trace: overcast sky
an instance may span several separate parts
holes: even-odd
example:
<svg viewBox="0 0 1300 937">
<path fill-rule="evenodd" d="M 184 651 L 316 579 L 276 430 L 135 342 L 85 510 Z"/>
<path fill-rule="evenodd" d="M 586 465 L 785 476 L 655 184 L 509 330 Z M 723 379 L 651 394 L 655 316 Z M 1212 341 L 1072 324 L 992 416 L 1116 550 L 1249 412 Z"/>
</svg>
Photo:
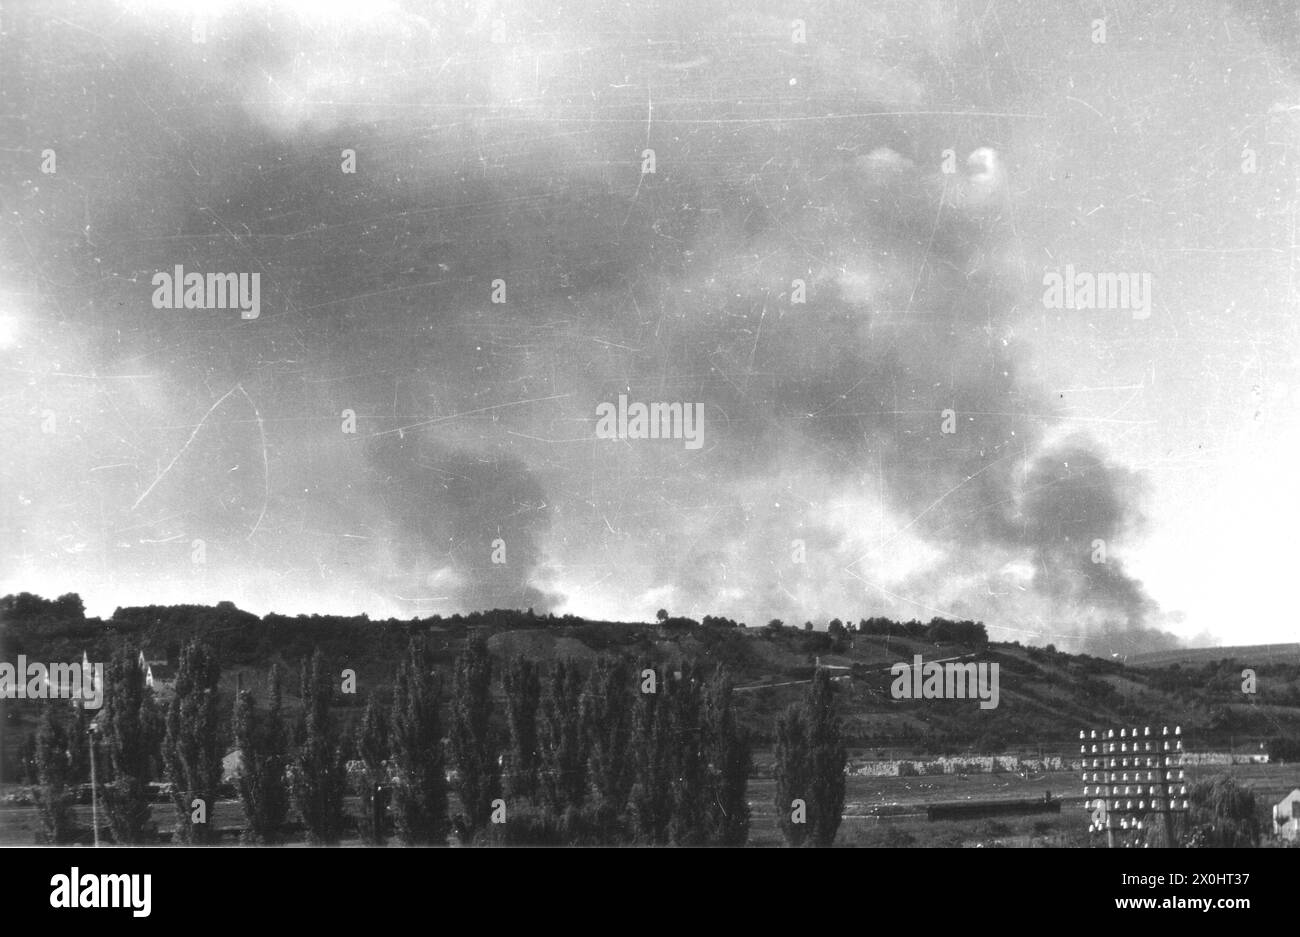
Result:
<svg viewBox="0 0 1300 937">
<path fill-rule="evenodd" d="M 1169 645 L 1298 641 L 1291 594 L 1300 521 L 1296 253 L 1300 23 L 1288 0 L 1226 3 L 673 0 L 569 3 L 195 2 L 9 4 L 0 20 L 0 592 L 81 593 L 93 614 L 124 605 L 232 600 L 248 610 L 409 616 L 511 606 L 610 618 L 723 614 L 754 624 L 868 616 L 981 618 L 997 638 L 1103 652 Z M 261 310 L 154 308 L 152 276 L 180 265 L 187 271 L 259 273 Z M 628 400 L 702 404 L 704 442 L 596 438 L 597 406 Z M 1044 273 L 1150 277 L 1150 312 L 1047 307 Z"/>
</svg>

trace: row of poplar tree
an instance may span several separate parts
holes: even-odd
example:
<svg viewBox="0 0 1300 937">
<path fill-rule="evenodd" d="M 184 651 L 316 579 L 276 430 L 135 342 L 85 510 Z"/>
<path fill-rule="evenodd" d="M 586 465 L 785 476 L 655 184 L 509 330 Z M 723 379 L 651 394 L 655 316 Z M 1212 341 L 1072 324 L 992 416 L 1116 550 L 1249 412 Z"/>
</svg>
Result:
<svg viewBox="0 0 1300 937">
<path fill-rule="evenodd" d="M 349 746 L 333 706 L 337 682 L 318 650 L 301 668 L 301 715 L 292 725 L 283 710 L 283 671 L 273 664 L 263 694 L 242 691 L 234 703 L 232 725 L 221 717 L 219 662 L 201 641 L 182 648 L 173 695 L 164 706 L 156 705 L 136 656 L 120 654 L 107 667 L 104 708 L 96 721 L 98 791 L 112 837 L 117 843 L 143 843 L 154 836 L 149 784 L 158 763 L 170 785 L 179 842 L 201 844 L 217 838 L 211 813 L 221 786 L 224 753 L 232 739 L 242 760 L 236 785 L 246 816 L 246 837 L 251 842 L 278 843 L 290 833 L 290 806 L 296 806 L 308 842 L 337 844 L 354 824 L 362 839 L 378 845 L 391 836 L 409 845 L 444 845 L 453 831 L 465 842 L 722 845 L 745 844 L 751 824 L 746 784 L 753 769 L 750 738 L 736 721 L 731 680 L 722 668 L 708 674 L 696 663 L 666 672 L 622 657 L 602 656 L 584 673 L 576 663 L 560 659 L 545 672 L 524 656 L 507 661 L 500 676 L 501 696 L 493 697 L 493 660 L 482 636 L 472 636 L 455 663 L 443 730 L 443 686 L 424 643 L 413 638 L 395 676 L 390 705 L 371 694 Z M 776 721 L 775 804 L 780 828 L 790 845 L 830 845 L 843 807 L 845 757 L 828 673 L 818 670 L 805 703 L 788 708 Z M 63 841 L 71 837 L 73 792 L 86 773 L 87 713 L 76 706 L 70 723 L 47 708 L 37 734 L 37 797 L 48 840 Z M 360 795 L 360 813 L 350 820 L 344 807 L 350 787 Z M 455 793 L 461 812 L 451 816 L 451 793 Z M 351 773 L 345 760 L 349 747 L 355 755 Z"/>
</svg>

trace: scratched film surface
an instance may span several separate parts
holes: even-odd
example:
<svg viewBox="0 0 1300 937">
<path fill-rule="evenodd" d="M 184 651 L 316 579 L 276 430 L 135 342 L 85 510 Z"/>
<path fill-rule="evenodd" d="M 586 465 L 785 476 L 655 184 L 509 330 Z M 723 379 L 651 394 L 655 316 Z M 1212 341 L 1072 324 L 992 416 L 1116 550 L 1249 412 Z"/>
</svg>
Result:
<svg viewBox="0 0 1300 937">
<path fill-rule="evenodd" d="M 856 792 L 854 771 L 867 762 L 1042 752 L 1037 719 L 1059 704 L 1048 748 L 1076 758 L 1078 730 L 1184 723 L 1210 730 L 1212 703 L 1125 702 L 1121 671 L 1098 677 L 1116 692 L 1044 689 L 1068 663 L 1024 656 L 1029 647 L 1122 662 L 1186 648 L 1292 643 L 1294 530 L 1300 527 L 1296 243 L 1300 86 L 1300 17 L 1287 1 L 1238 0 L 1213 6 L 1110 0 L 493 2 L 61 1 L 0 7 L 0 595 L 78 596 L 85 609 L 7 601 L 7 659 L 110 661 L 127 644 L 158 666 L 158 713 L 168 713 L 175 671 L 201 673 L 189 639 L 202 638 L 220 670 L 218 761 L 236 749 L 237 692 L 263 689 L 272 658 L 284 665 L 289 715 L 313 709 L 297 668 L 324 639 L 306 631 L 282 642 L 264 616 L 335 615 L 372 637 L 328 638 L 325 659 L 350 813 L 367 813 L 366 705 L 390 715 L 409 634 L 421 635 L 440 674 L 449 824 L 487 830 L 494 806 L 618 802 L 591 840 L 627 821 L 629 840 L 740 836 L 707 811 L 637 824 L 645 668 L 666 700 L 694 685 L 705 736 L 726 739 L 713 672 L 726 665 L 736 721 L 750 732 L 737 802 L 791 839 L 784 706 L 801 701 L 818 745 L 818 691 L 834 695 L 855 811 L 907 797 L 893 789 Z M 513 788 L 510 663 L 520 654 L 541 669 L 532 790 Z M 929 692 L 922 659 L 980 662 L 968 692 L 990 706 Z M 1084 787 L 1067 756 L 1004 794 L 1042 797 L 1034 778 L 1059 769 L 1058 795 Z M 11 752 L 38 729 L 39 706 L 10 701 Z M 1263 742 L 1297 731 L 1290 709 L 1237 730 Z M 479 677 L 494 706 L 488 727 L 456 715 Z M 184 838 L 197 823 L 162 795 L 152 821 Z M 164 731 L 152 783 L 208 791 L 189 775 L 169 773 Z M 697 752 L 703 786 L 725 777 L 723 742 Z M 566 712 L 590 727 L 576 756 L 557 741 Z M 225 779 L 221 824 L 244 826 L 236 780 Z M 53 637 L 29 622 L 67 614 L 82 629 Z M 926 725 L 942 725 L 951 751 L 921 752 Z M 924 630 L 933 619 L 984 625 L 973 646 L 962 630 Z M 594 708 L 599 679 L 627 711 Z M 133 608 L 219 605 L 204 616 Z"/>
</svg>

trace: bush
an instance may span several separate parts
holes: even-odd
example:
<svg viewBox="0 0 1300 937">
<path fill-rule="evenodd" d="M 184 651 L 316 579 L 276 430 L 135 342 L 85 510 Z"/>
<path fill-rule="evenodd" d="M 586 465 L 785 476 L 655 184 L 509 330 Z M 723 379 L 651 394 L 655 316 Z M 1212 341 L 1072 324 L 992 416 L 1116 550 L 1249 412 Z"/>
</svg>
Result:
<svg viewBox="0 0 1300 937">
<path fill-rule="evenodd" d="M 908 848 L 914 846 L 916 842 L 916 838 L 910 833 L 891 825 L 886 827 L 883 837 L 883 844 L 885 848 Z"/>
<path fill-rule="evenodd" d="M 569 806 L 560 814 L 545 806 L 522 805 L 509 807 L 505 824 L 491 826 L 485 838 L 499 844 L 514 846 L 592 846 L 613 845 L 630 841 L 633 835 L 624 814 L 609 804 L 589 804 L 582 807 Z"/>
<path fill-rule="evenodd" d="M 1193 786 L 1189 793 L 1192 809 L 1189 816 L 1188 846 L 1226 848 L 1257 847 L 1262 835 L 1256 798 L 1253 790 L 1241 786 L 1229 775 L 1221 775 Z"/>
<path fill-rule="evenodd" d="M 565 843 L 563 824 L 550 809 L 529 804 L 511 804 L 508 809 L 506 823 L 493 828 L 493 832 L 501 844 L 515 846 L 559 846 Z"/>
<path fill-rule="evenodd" d="M 1268 739 L 1267 750 L 1270 761 L 1281 762 L 1290 762 L 1300 760 L 1300 739 L 1280 736 Z"/>
<path fill-rule="evenodd" d="M 994 820 L 988 820 L 981 827 L 980 836 L 988 838 L 996 838 L 1005 837 L 1011 834 L 1011 828 L 1006 824 L 1000 821 Z"/>
</svg>

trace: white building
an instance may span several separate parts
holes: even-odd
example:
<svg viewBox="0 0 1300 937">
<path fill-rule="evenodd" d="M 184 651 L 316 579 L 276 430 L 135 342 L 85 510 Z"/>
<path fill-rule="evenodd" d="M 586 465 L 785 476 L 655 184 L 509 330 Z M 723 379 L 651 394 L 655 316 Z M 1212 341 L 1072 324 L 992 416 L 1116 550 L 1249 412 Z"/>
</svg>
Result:
<svg viewBox="0 0 1300 937">
<path fill-rule="evenodd" d="M 1290 793 L 1279 803 L 1273 807 L 1273 819 L 1274 835 L 1286 841 L 1293 842 L 1300 840 L 1300 787 Z"/>
</svg>

